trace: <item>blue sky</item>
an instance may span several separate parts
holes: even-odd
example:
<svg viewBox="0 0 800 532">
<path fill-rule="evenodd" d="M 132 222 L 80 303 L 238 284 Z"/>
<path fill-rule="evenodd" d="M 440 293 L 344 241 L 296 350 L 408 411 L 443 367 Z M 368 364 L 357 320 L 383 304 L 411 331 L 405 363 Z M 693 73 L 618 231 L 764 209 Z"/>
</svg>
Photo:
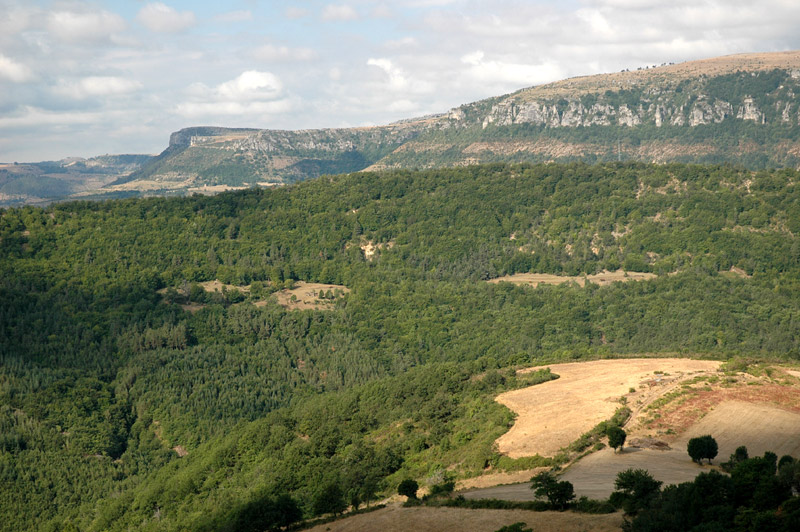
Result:
<svg viewBox="0 0 800 532">
<path fill-rule="evenodd" d="M 170 132 L 196 124 L 287 129 L 373 125 L 447 110 L 460 104 L 567 77 L 743 52 L 800 49 L 800 3 L 795 0 L 604 0 L 540 1 L 398 0 L 383 3 L 359 0 L 231 1 L 225 3 L 194 1 L 80 1 L 0 0 L 0 162 L 32 161 L 115 153 L 158 153 L 166 146 Z"/>
</svg>

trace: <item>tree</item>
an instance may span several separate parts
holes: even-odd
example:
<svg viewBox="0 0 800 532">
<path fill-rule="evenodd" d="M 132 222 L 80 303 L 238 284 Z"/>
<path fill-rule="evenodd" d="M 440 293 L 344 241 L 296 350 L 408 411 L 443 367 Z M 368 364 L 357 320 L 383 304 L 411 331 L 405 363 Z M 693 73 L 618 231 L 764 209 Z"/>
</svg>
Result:
<svg viewBox="0 0 800 532">
<path fill-rule="evenodd" d="M 616 491 L 611 494 L 610 501 L 614 506 L 621 507 L 629 514 L 635 514 L 640 510 L 647 507 L 652 499 L 658 495 L 662 482 L 655 480 L 645 469 L 628 469 L 618 473 L 615 483 L 615 487 Z"/>
<path fill-rule="evenodd" d="M 345 510 L 347 505 L 344 499 L 344 495 L 338 484 L 334 483 L 329 483 L 321 488 L 314 496 L 312 505 L 314 514 L 319 515 L 330 513 L 337 515 Z"/>
<path fill-rule="evenodd" d="M 531 479 L 532 484 L 531 487 L 537 497 L 545 497 L 553 508 L 561 510 L 565 508 L 575 497 L 573 485 L 567 481 L 558 481 L 552 473 L 544 472 L 537 475 Z"/>
<path fill-rule="evenodd" d="M 301 519 L 302 513 L 296 501 L 287 494 L 280 494 L 275 497 L 268 496 L 262 494 L 235 510 L 236 517 L 234 519 L 235 529 L 240 532 L 258 532 L 279 527 L 286 527 Z"/>
<path fill-rule="evenodd" d="M 621 450 L 626 440 L 627 433 L 621 428 L 617 426 L 612 426 L 607 429 L 606 434 L 608 438 L 609 446 L 615 449 L 615 453 L 619 447 L 620 451 Z"/>
<path fill-rule="evenodd" d="M 711 464 L 711 460 L 717 456 L 718 452 L 718 445 L 715 439 L 709 435 L 705 435 L 699 437 L 691 438 L 687 445 L 687 451 L 693 461 L 699 464 L 701 463 L 702 459 L 707 459 L 709 464 Z"/>
<path fill-rule="evenodd" d="M 411 479 L 404 479 L 398 486 L 398 494 L 403 495 L 411 499 L 416 499 L 419 486 L 415 480 Z"/>
</svg>

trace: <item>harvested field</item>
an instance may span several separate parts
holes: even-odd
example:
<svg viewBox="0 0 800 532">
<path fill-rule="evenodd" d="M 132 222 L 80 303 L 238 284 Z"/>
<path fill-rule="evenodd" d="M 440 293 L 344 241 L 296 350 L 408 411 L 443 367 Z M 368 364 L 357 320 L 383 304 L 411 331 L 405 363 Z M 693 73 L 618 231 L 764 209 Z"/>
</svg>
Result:
<svg viewBox="0 0 800 532">
<path fill-rule="evenodd" d="M 322 299 L 318 297 L 320 292 L 326 293 L 329 291 L 335 295 L 338 291 L 339 295 L 348 293 L 349 289 L 345 286 L 329 284 L 297 282 L 294 288 L 290 290 L 282 290 L 274 294 L 279 304 L 290 310 L 303 310 L 307 309 L 322 310 L 330 308 L 333 304 L 334 300 L 330 299 Z M 256 306 L 263 306 L 266 302 L 257 302 Z"/>
<path fill-rule="evenodd" d="M 621 282 L 647 280 L 657 277 L 656 274 L 641 272 L 626 272 L 622 270 L 618 270 L 613 272 L 605 271 L 596 274 L 585 276 L 560 276 L 549 274 L 523 273 L 505 276 L 487 281 L 491 283 L 510 282 L 519 285 L 528 285 L 536 287 L 542 284 L 556 285 L 570 282 L 574 282 L 584 287 L 586 282 L 602 285 L 610 284 L 617 281 Z"/>
<path fill-rule="evenodd" d="M 599 515 L 579 514 L 571 512 L 536 512 L 520 510 L 475 510 L 455 508 L 438 508 L 420 507 L 404 508 L 397 506 L 392 506 L 372 512 L 358 515 L 319 525 L 310 529 L 314 532 L 372 532 L 376 531 L 389 532 L 404 532 L 408 531 L 423 532 L 493 532 L 502 527 L 521 521 L 537 532 L 562 532 L 566 530 L 593 532 L 618 532 L 622 525 L 622 513 Z"/>
<path fill-rule="evenodd" d="M 727 460 L 737 447 L 745 444 L 751 456 L 760 456 L 767 451 L 775 452 L 779 456 L 787 454 L 800 458 L 800 413 L 787 410 L 766 404 L 740 401 L 725 401 L 716 406 L 702 418 L 669 442 L 671 449 L 664 451 L 626 448 L 624 452 L 616 454 L 610 448 L 587 456 L 569 468 L 562 478 L 573 483 L 578 494 L 594 498 L 603 498 L 610 495 L 617 473 L 628 468 L 645 468 L 658 480 L 663 481 L 665 485 L 693 480 L 698 473 L 709 470 L 710 466 L 699 466 L 691 461 L 686 450 L 689 439 L 707 434 L 712 435 L 719 445 L 719 454 L 713 462 L 715 466 Z"/>
<path fill-rule="evenodd" d="M 621 359 L 549 365 L 551 371 L 559 375 L 559 379 L 531 387 L 502 394 L 495 399 L 516 413 L 518 417 L 513 427 L 497 440 L 499 451 L 513 458 L 537 455 L 552 456 L 600 422 L 610 418 L 620 405 L 619 397 L 628 394 L 631 387 L 646 390 L 639 393 L 661 394 L 664 388 L 681 376 L 701 371 L 716 371 L 720 362 L 685 359 Z"/>
<path fill-rule="evenodd" d="M 686 433 L 706 416 L 713 412 L 723 403 L 735 402 L 755 405 L 759 404 L 794 413 L 800 414 L 800 387 L 770 382 L 768 377 L 758 378 L 743 374 L 735 383 L 722 386 L 682 387 L 681 392 L 670 401 L 660 407 L 649 418 L 640 420 L 638 424 L 631 422 L 631 427 L 638 432 L 656 433 L 668 442 L 677 442 L 677 436 Z M 766 420 L 752 420 L 759 425 Z"/>
<path fill-rule="evenodd" d="M 797 371 L 786 368 L 764 368 L 761 377 L 742 373 L 723 376 L 714 370 L 715 362 L 706 362 L 711 367 L 694 372 L 678 372 L 673 369 L 656 375 L 658 380 L 648 379 L 633 392 L 626 395 L 634 413 L 626 426 L 628 438 L 624 451 L 620 453 L 605 449 L 587 456 L 569 466 L 562 478 L 573 483 L 577 495 L 605 499 L 612 491 L 617 472 L 630 468 L 644 468 L 666 485 L 692 480 L 700 472 L 710 470 L 710 465 L 699 466 L 691 461 L 686 451 L 688 439 L 710 433 L 720 446 L 714 467 L 728 459 L 738 445 L 747 446 L 750 456 L 759 456 L 768 451 L 800 457 L 800 387 L 790 374 Z M 498 498 L 510 500 L 533 500 L 529 482 L 476 490 L 463 493 L 466 498 Z M 571 375 L 569 365 L 550 365 L 552 371 L 561 375 L 561 379 L 540 385 L 541 391 Z M 607 385 L 604 378 L 596 379 L 590 376 L 576 380 L 587 389 Z M 595 364 L 604 362 L 626 363 L 627 360 L 590 362 L 582 364 L 589 373 L 602 374 Z M 571 405 L 574 390 L 558 394 L 568 397 Z M 557 406 L 542 405 L 541 410 L 549 411 Z"/>
<path fill-rule="evenodd" d="M 676 439 L 673 446 L 685 450 L 689 439 L 707 434 L 712 435 L 719 445 L 719 453 L 714 463 L 726 461 L 738 446 L 745 445 L 748 449 L 750 456 L 759 456 L 768 450 L 776 453 L 779 457 L 787 454 L 800 458 L 800 413 L 790 411 L 761 403 L 751 403 L 740 401 L 726 401 L 717 406 Z"/>
</svg>

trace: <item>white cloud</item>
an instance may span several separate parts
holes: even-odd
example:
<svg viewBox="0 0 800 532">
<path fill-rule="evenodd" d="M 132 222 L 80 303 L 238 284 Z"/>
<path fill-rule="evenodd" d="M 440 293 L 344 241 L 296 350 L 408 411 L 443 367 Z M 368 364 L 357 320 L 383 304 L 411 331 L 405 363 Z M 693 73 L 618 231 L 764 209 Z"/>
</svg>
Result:
<svg viewBox="0 0 800 532">
<path fill-rule="evenodd" d="M 126 29 L 126 23 L 119 15 L 105 11 L 91 12 L 57 11 L 48 14 L 46 24 L 49 33 L 65 43 L 109 40 L 117 33 Z"/>
<path fill-rule="evenodd" d="M 95 112 L 57 112 L 30 106 L 24 106 L 20 111 L 11 116 L 0 117 L 0 128 L 25 128 L 41 126 L 60 126 L 80 124 L 81 125 L 90 124 L 102 119 L 102 114 Z"/>
<path fill-rule="evenodd" d="M 9 34 L 14 35 L 30 27 L 33 21 L 34 17 L 41 17 L 41 14 L 35 9 L 29 8 L 24 8 L 16 6 L 4 6 L 0 18 L 0 31 L 3 34 Z"/>
<path fill-rule="evenodd" d="M 393 49 L 414 48 L 419 46 L 419 42 L 413 37 L 409 37 L 411 36 L 393 40 L 389 40 L 384 43 L 384 46 L 389 49 Z"/>
<path fill-rule="evenodd" d="M 286 8 L 285 12 L 285 16 L 290 19 L 298 19 L 303 18 L 309 15 L 309 13 L 307 9 L 292 6 Z"/>
<path fill-rule="evenodd" d="M 236 116 L 246 119 L 252 119 L 254 115 L 266 115 L 286 112 L 291 109 L 291 101 L 285 96 L 282 83 L 279 78 L 270 72 L 246 71 L 236 78 L 211 88 L 201 83 L 193 84 L 188 90 L 188 101 L 179 103 L 175 108 L 176 112 L 185 117 L 196 118 L 204 116 Z"/>
<path fill-rule="evenodd" d="M 220 96 L 224 98 L 238 101 L 262 99 L 271 99 L 279 96 L 283 88 L 279 79 L 273 74 L 268 72 L 250 71 L 246 71 L 236 78 L 222 84 L 217 87 L 217 91 Z"/>
<path fill-rule="evenodd" d="M 269 115 L 289 112 L 292 108 L 291 104 L 287 99 L 268 102 L 234 102 L 230 101 L 214 102 L 184 102 L 177 105 L 175 110 L 178 114 L 187 118 L 214 117 L 224 116 L 250 120 L 258 117 L 253 115 Z"/>
<path fill-rule="evenodd" d="M 63 80 L 58 84 L 54 90 L 56 93 L 73 99 L 84 99 L 94 97 L 103 97 L 121 95 L 131 93 L 139 90 L 143 87 L 140 82 L 120 77 L 106 76 L 93 76 L 91 77 L 86 77 L 76 81 L 67 81 Z"/>
<path fill-rule="evenodd" d="M 267 44 L 254 49 L 252 53 L 255 58 L 264 61 L 274 62 L 291 61 L 306 61 L 313 60 L 317 55 L 314 50 L 307 48 L 291 48 L 283 45 L 279 46 L 270 44 Z"/>
<path fill-rule="evenodd" d="M 214 18 L 215 21 L 225 23 L 233 23 L 244 22 L 248 21 L 253 20 L 253 15 L 251 11 L 247 10 L 237 10 L 217 15 Z"/>
<path fill-rule="evenodd" d="M 17 62 L 12 59 L 0 54 L 0 77 L 15 83 L 24 83 L 33 80 L 34 76 L 32 70 L 25 65 Z"/>
<path fill-rule="evenodd" d="M 395 11 L 391 9 L 388 5 L 384 4 L 380 4 L 372 9 L 369 14 L 374 18 L 391 18 L 395 16 Z"/>
<path fill-rule="evenodd" d="M 462 56 L 461 62 L 469 67 L 468 74 L 475 80 L 482 83 L 503 84 L 508 84 L 522 87 L 555 81 L 564 77 L 564 70 L 554 63 L 546 63 L 533 65 L 495 60 L 486 60 L 484 51 L 478 51 Z"/>
<path fill-rule="evenodd" d="M 142 24 L 152 31 L 162 33 L 176 33 L 188 29 L 196 24 L 196 18 L 193 12 L 189 11 L 185 11 L 179 12 L 173 8 L 159 2 L 146 4 L 138 13 L 137 18 Z"/>
<path fill-rule="evenodd" d="M 421 94 L 433 92 L 434 87 L 431 83 L 421 80 L 410 78 L 406 72 L 394 64 L 390 59 L 384 58 L 370 58 L 367 62 L 367 66 L 374 66 L 384 71 L 387 76 L 388 85 L 383 88 L 396 92 L 406 92 L 416 94 Z"/>
<path fill-rule="evenodd" d="M 353 7 L 346 5 L 335 5 L 331 4 L 326 6 L 323 11 L 322 16 L 323 20 L 332 21 L 340 21 L 355 20 L 359 18 L 358 14 Z"/>
</svg>

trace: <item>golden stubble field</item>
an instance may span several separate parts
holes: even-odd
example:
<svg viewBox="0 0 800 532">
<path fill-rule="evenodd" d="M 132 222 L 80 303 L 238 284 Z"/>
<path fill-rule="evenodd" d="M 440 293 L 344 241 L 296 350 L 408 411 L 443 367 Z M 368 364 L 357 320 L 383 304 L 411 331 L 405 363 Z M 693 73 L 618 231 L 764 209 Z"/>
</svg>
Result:
<svg viewBox="0 0 800 532">
<path fill-rule="evenodd" d="M 640 358 L 636 359 L 602 360 L 550 365 L 551 371 L 559 375 L 559 379 L 535 386 L 501 394 L 496 400 L 517 414 L 517 418 L 512 428 L 497 440 L 498 450 L 512 458 L 538 455 L 550 457 L 602 421 L 609 419 L 622 404 L 618 401 L 633 388 L 652 398 L 665 392 L 680 378 L 701 372 L 716 371 L 720 362 L 672 358 Z M 541 368 L 530 368 L 521 372 L 532 371 Z"/>
<path fill-rule="evenodd" d="M 513 428 L 498 440 L 499 451 L 514 457 L 540 455 L 551 456 L 602 420 L 608 419 L 624 398 L 633 413 L 625 427 L 628 437 L 625 448 L 619 454 L 607 448 L 584 457 L 569 466 L 562 478 L 573 483 L 577 494 L 599 499 L 610 496 L 617 473 L 628 468 L 644 468 L 665 485 L 689 481 L 699 473 L 726 461 L 738 445 L 746 446 L 751 456 L 759 456 L 768 451 L 800 457 L 800 380 L 796 369 L 769 367 L 756 375 L 732 372 L 719 372 L 719 362 L 682 359 L 631 359 L 550 365 L 551 370 L 561 376 L 558 380 L 500 395 L 497 400 L 518 414 Z M 719 453 L 712 466 L 694 464 L 687 455 L 686 446 L 691 437 L 711 434 L 719 444 Z M 528 482 L 471 491 L 465 494 L 468 498 L 499 498 L 513 500 L 533 499 Z"/>
</svg>

